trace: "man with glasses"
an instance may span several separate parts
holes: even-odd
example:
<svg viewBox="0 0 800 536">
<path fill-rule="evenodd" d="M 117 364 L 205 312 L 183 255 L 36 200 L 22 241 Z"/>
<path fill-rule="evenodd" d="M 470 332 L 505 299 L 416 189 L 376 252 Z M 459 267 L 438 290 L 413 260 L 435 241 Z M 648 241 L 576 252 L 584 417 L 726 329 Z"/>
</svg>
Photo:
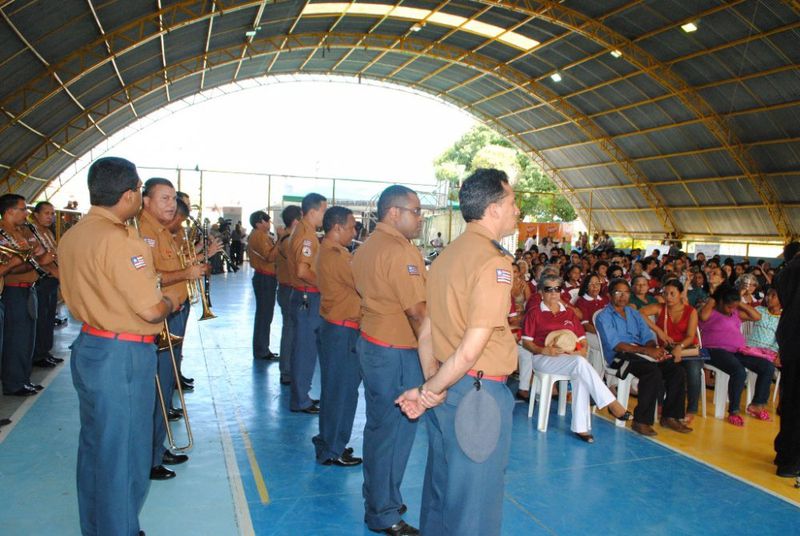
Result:
<svg viewBox="0 0 800 536">
<path fill-rule="evenodd" d="M 87 215 L 65 233 L 58 248 L 62 293 L 70 312 L 84 325 L 72 346 L 71 363 L 73 382 L 79 396 L 81 425 L 77 461 L 77 490 L 82 534 L 140 534 L 138 516 L 148 492 L 155 393 L 156 353 L 154 342 L 163 320 L 173 309 L 173 302 L 161 294 L 150 249 L 125 222 L 136 215 L 141 206 L 140 181 L 134 164 L 121 158 L 102 158 L 93 163 L 88 172 L 88 184 L 92 207 Z"/>
<path fill-rule="evenodd" d="M 36 334 L 37 295 L 34 286 L 41 276 L 30 263 L 26 262 L 11 269 L 6 275 L 2 295 L 2 302 L 5 310 L 4 325 L 4 337 L 2 349 L 2 386 L 4 395 L 21 396 L 33 396 L 44 387 L 30 383 Z M 19 250 L 29 250 L 33 252 L 35 262 L 45 269 L 54 262 L 55 256 L 38 243 L 31 232 L 23 225 L 26 221 L 28 213 L 24 197 L 16 194 L 4 194 L 0 199 L 0 245 Z"/>
<path fill-rule="evenodd" d="M 405 512 L 400 487 L 415 436 L 417 422 L 406 417 L 395 404 L 395 400 L 402 392 L 423 382 L 423 372 L 420 362 L 431 364 L 433 360 L 430 349 L 430 331 L 423 330 L 427 314 L 425 291 L 426 270 L 421 254 L 410 241 L 420 235 L 422 223 L 420 200 L 414 191 L 401 185 L 387 187 L 380 195 L 377 206 L 378 223 L 373 233 L 355 253 L 352 268 L 356 289 L 361 297 L 361 333 L 357 346 L 363 379 L 366 403 L 363 457 L 365 521 L 370 530 L 396 536 L 415 535 L 420 531 L 404 522 L 401 516 Z M 426 378 L 435 370 L 426 370 Z"/>
<path fill-rule="evenodd" d="M 658 435 L 653 427 L 656 405 L 662 393 L 666 392 L 660 424 L 683 434 L 693 431 L 682 423 L 685 414 L 686 392 L 686 378 L 684 368 L 675 363 L 673 357 L 657 344 L 656 338 L 639 312 L 628 305 L 631 292 L 629 284 L 623 279 L 613 279 L 609 285 L 611 302 L 597 314 L 595 325 L 603 347 L 604 356 L 609 366 L 617 371 L 617 376 L 623 379 L 632 374 L 639 379 L 638 404 L 634 411 L 633 430 L 645 436 Z"/>
</svg>

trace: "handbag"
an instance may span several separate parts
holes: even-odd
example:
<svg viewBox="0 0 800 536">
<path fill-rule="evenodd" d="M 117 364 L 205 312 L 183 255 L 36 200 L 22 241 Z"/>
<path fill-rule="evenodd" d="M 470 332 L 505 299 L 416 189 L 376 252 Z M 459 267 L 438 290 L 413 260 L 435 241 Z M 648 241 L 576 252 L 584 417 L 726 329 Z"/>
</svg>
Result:
<svg viewBox="0 0 800 536">
<path fill-rule="evenodd" d="M 770 349 L 758 347 L 744 346 L 737 349 L 737 353 L 745 355 L 764 359 L 770 362 L 774 362 L 777 356 L 777 353 Z"/>
</svg>

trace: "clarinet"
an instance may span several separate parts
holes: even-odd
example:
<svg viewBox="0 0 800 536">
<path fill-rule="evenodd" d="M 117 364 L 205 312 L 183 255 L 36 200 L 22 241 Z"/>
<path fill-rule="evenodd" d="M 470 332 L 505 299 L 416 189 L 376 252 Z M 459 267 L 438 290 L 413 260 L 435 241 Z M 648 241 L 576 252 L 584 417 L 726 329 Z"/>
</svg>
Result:
<svg viewBox="0 0 800 536">
<path fill-rule="evenodd" d="M 44 269 L 39 264 L 34 258 L 32 254 L 20 257 L 31 266 L 41 278 L 49 276 L 49 273 Z M 0 236 L 10 244 L 13 247 L 20 251 L 26 251 L 22 248 L 21 248 L 14 238 L 3 229 L 0 227 Z"/>
<path fill-rule="evenodd" d="M 32 233 L 37 241 L 44 247 L 46 251 L 53 253 L 55 255 L 56 251 L 54 245 L 55 244 L 51 245 L 51 240 L 45 240 L 45 237 L 39 233 L 37 228 L 35 224 L 26 221 L 24 224 Z M 54 265 L 58 267 L 57 261 L 54 260 Z"/>
</svg>

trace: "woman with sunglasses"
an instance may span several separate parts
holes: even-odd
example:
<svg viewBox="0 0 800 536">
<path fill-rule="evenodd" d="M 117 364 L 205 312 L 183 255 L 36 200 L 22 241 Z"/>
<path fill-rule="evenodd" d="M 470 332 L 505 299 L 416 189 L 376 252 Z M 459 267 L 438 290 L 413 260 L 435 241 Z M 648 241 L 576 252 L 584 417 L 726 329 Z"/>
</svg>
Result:
<svg viewBox="0 0 800 536">
<path fill-rule="evenodd" d="M 529 310 L 526 316 L 523 329 L 522 340 L 523 347 L 532 353 L 531 361 L 534 371 L 571 376 L 573 388 L 572 413 L 571 429 L 577 437 L 586 442 L 593 443 L 594 439 L 590 432 L 589 397 L 593 398 L 599 408 L 607 407 L 613 416 L 622 420 L 628 420 L 633 417 L 616 399 L 603 382 L 601 378 L 585 358 L 588 350 L 584 329 L 575 313 L 563 305 L 560 295 L 563 281 L 558 275 L 544 274 L 539 282 L 538 289 L 541 295 L 541 303 Z M 568 350 L 547 342 L 548 335 L 557 330 L 567 330 L 573 333 L 578 341 L 575 348 Z M 550 393 L 542 393 L 541 396 L 550 396 Z"/>
</svg>

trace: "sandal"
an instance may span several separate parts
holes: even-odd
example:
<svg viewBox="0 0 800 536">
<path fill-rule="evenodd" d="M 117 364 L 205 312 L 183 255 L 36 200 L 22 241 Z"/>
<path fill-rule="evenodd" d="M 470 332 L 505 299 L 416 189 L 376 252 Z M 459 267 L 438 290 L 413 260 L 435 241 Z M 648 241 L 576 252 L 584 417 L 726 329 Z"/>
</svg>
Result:
<svg viewBox="0 0 800 536">
<path fill-rule="evenodd" d="M 594 438 L 592 434 L 588 433 L 582 433 L 574 432 L 575 436 L 587 443 L 594 443 Z"/>
<path fill-rule="evenodd" d="M 770 413 L 765 409 L 755 409 L 749 406 L 745 409 L 748 415 L 762 421 L 771 421 Z"/>
<path fill-rule="evenodd" d="M 744 421 L 742 417 L 738 414 L 730 414 L 728 417 L 727 421 L 731 424 L 738 427 L 743 427 L 744 425 Z"/>
</svg>

